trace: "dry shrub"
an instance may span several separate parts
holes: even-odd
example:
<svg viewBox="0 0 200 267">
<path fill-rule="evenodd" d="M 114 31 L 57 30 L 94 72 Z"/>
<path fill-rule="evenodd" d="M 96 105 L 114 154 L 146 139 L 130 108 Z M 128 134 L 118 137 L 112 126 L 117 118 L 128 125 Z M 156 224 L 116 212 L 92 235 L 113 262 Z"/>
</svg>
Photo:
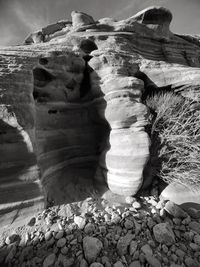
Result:
<svg viewBox="0 0 200 267">
<path fill-rule="evenodd" d="M 199 187 L 200 185 L 200 117 L 199 104 L 190 99 L 171 93 L 160 93 L 162 94 L 152 96 L 146 99 L 146 103 L 149 107 L 153 115 L 150 122 L 149 132 L 152 140 L 151 153 L 151 162 L 155 171 L 157 176 L 161 178 L 167 183 L 176 182 L 186 185 L 192 188 Z"/>
</svg>

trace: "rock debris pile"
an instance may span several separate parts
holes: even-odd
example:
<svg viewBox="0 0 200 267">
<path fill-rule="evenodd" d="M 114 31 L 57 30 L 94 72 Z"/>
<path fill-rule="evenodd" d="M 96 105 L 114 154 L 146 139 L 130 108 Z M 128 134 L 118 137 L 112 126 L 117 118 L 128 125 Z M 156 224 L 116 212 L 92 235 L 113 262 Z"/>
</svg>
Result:
<svg viewBox="0 0 200 267">
<path fill-rule="evenodd" d="M 148 197 L 140 197 L 140 199 L 130 198 L 126 199 L 127 204 L 123 205 L 108 205 L 107 200 L 97 201 L 92 198 L 87 198 L 84 202 L 53 207 L 43 211 L 35 218 L 31 220 L 36 222 L 24 235 L 13 233 L 5 239 L 0 250 L 0 261 L 2 265 L 4 261 L 9 266 L 24 267 L 28 266 L 59 267 L 68 267 L 72 266 L 83 267 L 112 267 L 137 267 L 148 266 L 157 267 L 165 266 L 176 267 L 180 266 L 191 267 L 196 267 L 200 266 L 200 216 L 193 218 L 185 211 L 175 204 L 169 201 L 160 200 L 154 196 Z"/>
</svg>

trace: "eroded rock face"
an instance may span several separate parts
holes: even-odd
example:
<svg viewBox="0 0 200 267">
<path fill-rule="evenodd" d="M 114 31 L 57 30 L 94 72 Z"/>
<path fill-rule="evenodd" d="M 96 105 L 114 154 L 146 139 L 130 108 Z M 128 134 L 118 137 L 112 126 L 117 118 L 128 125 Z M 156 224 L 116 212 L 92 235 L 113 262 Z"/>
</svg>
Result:
<svg viewBox="0 0 200 267">
<path fill-rule="evenodd" d="M 95 22 L 92 17 L 84 13 L 78 12 L 72 12 L 72 22 L 64 21 L 50 25 L 31 35 L 24 41 L 27 45 L 0 48 L 0 141 L 1 145 L 0 172 L 0 208 L 6 212 L 14 210 L 19 205 L 29 206 L 36 202 L 41 203 L 42 194 L 39 190 L 37 185 L 40 180 L 45 192 L 45 196 L 55 203 L 61 203 L 64 199 L 71 202 L 76 200 L 76 196 L 84 193 L 85 189 L 81 186 L 73 186 L 83 180 L 87 188 L 91 187 L 91 181 L 105 183 L 114 192 L 125 196 L 136 194 L 143 184 L 151 183 L 151 167 L 149 163 L 149 153 L 150 141 L 145 129 L 148 117 L 148 110 L 142 101 L 149 92 L 157 91 L 164 87 L 195 99 L 199 100 L 200 72 L 200 48 L 198 36 L 182 35 L 173 34 L 169 29 L 172 18 L 170 11 L 159 7 L 151 7 L 125 20 L 117 21 L 106 18 Z"/>
</svg>

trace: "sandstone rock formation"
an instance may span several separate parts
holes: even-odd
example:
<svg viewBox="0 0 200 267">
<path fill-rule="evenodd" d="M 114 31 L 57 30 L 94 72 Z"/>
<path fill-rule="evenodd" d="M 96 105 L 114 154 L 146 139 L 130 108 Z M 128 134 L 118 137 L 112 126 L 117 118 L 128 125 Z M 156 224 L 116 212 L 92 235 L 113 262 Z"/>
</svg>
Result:
<svg viewBox="0 0 200 267">
<path fill-rule="evenodd" d="M 135 195 L 143 184 L 151 183 L 151 167 L 149 163 L 149 155 L 150 141 L 145 129 L 148 117 L 148 109 L 141 100 L 152 91 L 158 91 L 165 88 L 199 100 L 200 72 L 200 45 L 198 36 L 183 35 L 173 34 L 169 29 L 172 16 L 171 12 L 161 7 L 151 7 L 126 20 L 118 21 L 106 18 L 95 22 L 90 15 L 79 12 L 72 12 L 72 22 L 66 21 L 60 22 L 50 25 L 31 35 L 25 40 L 25 45 L 0 48 L 0 141 L 1 145 L 0 170 L 0 213 L 26 208 L 36 202 L 41 204 L 42 194 L 37 185 L 40 180 L 45 193 L 45 197 L 57 203 L 76 200 L 77 195 L 86 190 L 81 186 L 73 187 L 83 180 L 88 190 L 91 186 L 91 181 L 105 182 L 114 193 L 125 195 Z"/>
</svg>

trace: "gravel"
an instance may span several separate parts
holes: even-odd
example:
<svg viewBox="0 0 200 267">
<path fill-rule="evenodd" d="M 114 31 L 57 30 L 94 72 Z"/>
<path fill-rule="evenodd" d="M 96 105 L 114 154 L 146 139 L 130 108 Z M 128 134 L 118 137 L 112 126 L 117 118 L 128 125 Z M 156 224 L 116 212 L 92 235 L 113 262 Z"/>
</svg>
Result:
<svg viewBox="0 0 200 267">
<path fill-rule="evenodd" d="M 171 202 L 164 202 L 153 196 L 148 197 L 141 197 L 137 199 L 132 197 L 126 198 L 125 204 L 120 204 L 110 205 L 105 201 L 100 201 L 90 198 L 84 206 L 79 203 L 75 203 L 53 207 L 49 208 L 38 215 L 39 219 L 35 216 L 36 222 L 32 227 L 28 226 L 30 231 L 21 236 L 16 233 L 12 233 L 4 239 L 4 244 L 0 249 L 0 266 L 6 265 L 17 267 L 35 266 L 40 267 L 52 266 L 57 267 L 61 266 L 88 267 L 114 267 L 143 267 L 147 266 L 157 267 L 161 266 L 166 267 L 196 267 L 200 266 L 200 220 L 189 215 L 178 206 Z M 161 209 L 165 211 L 164 216 L 160 216 Z"/>
</svg>

